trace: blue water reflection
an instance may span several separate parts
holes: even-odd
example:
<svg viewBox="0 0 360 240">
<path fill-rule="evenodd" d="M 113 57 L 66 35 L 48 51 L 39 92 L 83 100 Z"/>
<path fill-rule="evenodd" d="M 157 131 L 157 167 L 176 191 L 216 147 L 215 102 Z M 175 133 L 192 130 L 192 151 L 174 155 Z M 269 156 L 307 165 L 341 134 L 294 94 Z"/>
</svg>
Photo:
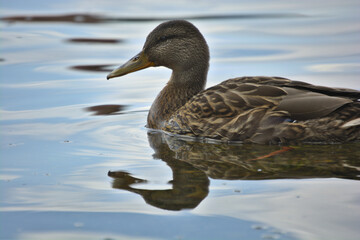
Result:
<svg viewBox="0 0 360 240">
<path fill-rule="evenodd" d="M 344 87 L 359 89 L 360 49 L 359 45 L 360 29 L 358 10 L 360 6 L 358 1 L 264 1 L 178 1 L 174 3 L 158 0 L 147 3 L 140 1 L 129 2 L 109 0 L 99 2 L 82 0 L 50 1 L 33 0 L 27 1 L 3 1 L 0 7 L 1 18 L 23 16 L 23 20 L 1 20 L 0 103 L 1 144 L 0 157 L 0 239 L 279 239 L 355 239 L 359 234 L 360 209 L 358 202 L 360 196 L 358 176 L 360 154 L 357 145 L 312 148 L 304 147 L 271 160 L 277 166 L 264 164 L 259 168 L 234 154 L 227 158 L 236 163 L 243 161 L 248 168 L 246 174 L 233 180 L 222 178 L 201 162 L 186 162 L 185 154 L 200 154 L 194 151 L 168 154 L 177 154 L 175 158 L 206 174 L 210 182 L 207 196 L 200 200 L 196 208 L 179 211 L 168 211 L 146 203 L 140 194 L 113 188 L 114 179 L 108 176 L 108 171 L 126 171 L 134 178 L 147 180 L 130 187 L 147 190 L 172 190 L 173 173 L 167 161 L 156 156 L 154 149 L 149 146 L 148 135 L 145 125 L 147 112 L 151 103 L 170 75 L 170 70 L 162 68 L 153 68 L 118 79 L 106 81 L 106 69 L 118 65 L 140 51 L 146 35 L 161 21 L 120 21 L 119 18 L 164 18 L 171 17 L 235 15 L 248 16 L 228 19 L 195 19 L 191 21 L 204 33 L 211 50 L 211 64 L 207 87 L 232 77 L 247 75 L 275 75 L 322 85 Z M 80 23 L 85 17 L 74 18 L 78 21 L 34 21 L 29 16 L 58 16 L 79 13 L 108 19 L 101 22 Z M 129 106 L 123 114 L 93 116 L 86 108 L 106 104 Z M 75 38 L 120 40 L 115 43 L 89 43 L 68 41 Z M 248 151 L 256 157 L 266 155 L 266 149 L 253 148 Z M 305 166 L 316 166 L 315 171 L 295 171 Z M 215 148 L 207 151 L 212 154 L 224 149 Z M 269 176 L 262 178 L 255 174 L 267 172 Z M 317 157 L 317 161 L 310 162 L 311 156 Z"/>
</svg>

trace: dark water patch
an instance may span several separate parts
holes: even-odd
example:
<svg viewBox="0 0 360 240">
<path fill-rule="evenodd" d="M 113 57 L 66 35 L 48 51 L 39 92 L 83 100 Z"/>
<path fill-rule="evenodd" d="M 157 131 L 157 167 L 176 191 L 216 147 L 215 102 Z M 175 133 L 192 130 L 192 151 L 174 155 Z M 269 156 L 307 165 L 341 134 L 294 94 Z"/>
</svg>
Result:
<svg viewBox="0 0 360 240">
<path fill-rule="evenodd" d="M 209 20 L 232 19 L 273 19 L 296 18 L 300 18 L 307 17 L 306 15 L 293 13 L 255 13 L 253 14 L 228 14 L 206 15 L 183 16 L 173 17 L 107 17 L 99 15 L 81 14 L 50 15 L 39 15 L 17 16 L 13 16 L 0 18 L 0 20 L 10 22 L 61 22 L 84 23 L 92 23 L 115 22 L 139 22 L 160 21 L 180 19 L 191 20 Z"/>
<path fill-rule="evenodd" d="M 92 43 L 98 44 L 96 43 L 105 44 L 113 44 L 125 42 L 123 40 L 119 39 L 109 39 L 91 38 L 71 38 L 66 40 L 67 42 L 76 43 L 87 43 L 94 44 Z"/>
<path fill-rule="evenodd" d="M 94 106 L 86 108 L 85 110 L 89 112 L 93 112 L 93 115 L 111 115 L 120 114 L 125 110 L 127 106 L 125 105 L 96 105 L 98 106 Z"/>
<path fill-rule="evenodd" d="M 2 21 L 13 22 L 61 22 L 82 23 L 99 23 L 104 21 L 102 17 L 96 15 L 84 14 L 67 14 L 63 15 L 39 15 L 17 16 L 13 16 L 1 18 Z"/>
<path fill-rule="evenodd" d="M 81 65 L 71 66 L 70 69 L 83 71 L 100 72 L 109 72 L 113 70 L 114 69 L 112 69 L 114 65 L 110 65 L 106 64 L 108 65 Z"/>
</svg>

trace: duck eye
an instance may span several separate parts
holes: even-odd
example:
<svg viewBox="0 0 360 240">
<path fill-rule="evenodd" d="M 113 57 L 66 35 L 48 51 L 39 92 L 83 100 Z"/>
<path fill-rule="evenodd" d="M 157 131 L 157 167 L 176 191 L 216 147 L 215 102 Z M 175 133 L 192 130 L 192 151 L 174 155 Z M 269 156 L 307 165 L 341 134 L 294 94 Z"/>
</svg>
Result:
<svg viewBox="0 0 360 240">
<path fill-rule="evenodd" d="M 166 40 L 168 38 L 165 36 L 161 36 L 160 39 L 162 41 Z"/>
<path fill-rule="evenodd" d="M 139 56 L 134 56 L 136 57 L 133 57 L 132 61 L 137 61 L 139 58 Z"/>
</svg>

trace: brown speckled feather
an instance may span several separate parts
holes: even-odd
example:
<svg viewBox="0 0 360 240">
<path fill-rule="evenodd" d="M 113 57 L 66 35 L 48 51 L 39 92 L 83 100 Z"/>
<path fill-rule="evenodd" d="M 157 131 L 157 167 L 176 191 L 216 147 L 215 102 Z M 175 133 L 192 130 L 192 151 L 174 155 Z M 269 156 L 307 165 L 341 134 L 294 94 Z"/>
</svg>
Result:
<svg viewBox="0 0 360 240">
<path fill-rule="evenodd" d="M 288 79 L 272 77 L 245 77 L 227 80 L 220 84 L 203 91 L 198 94 L 175 112 L 163 129 L 171 133 L 217 139 L 224 141 L 244 141 L 260 143 L 305 141 L 332 142 L 342 141 L 344 137 L 344 131 L 349 131 L 340 127 L 351 119 L 359 118 L 360 103 L 354 102 L 350 99 L 339 94 L 347 95 L 346 91 L 341 91 L 337 89 L 325 88 L 320 87 L 318 93 L 316 86 L 300 82 L 294 82 Z M 359 138 L 359 126 L 350 130 L 354 139 Z M 360 93 L 354 90 L 347 90 L 353 98 Z M 337 110 L 342 107 L 342 111 Z"/>
</svg>

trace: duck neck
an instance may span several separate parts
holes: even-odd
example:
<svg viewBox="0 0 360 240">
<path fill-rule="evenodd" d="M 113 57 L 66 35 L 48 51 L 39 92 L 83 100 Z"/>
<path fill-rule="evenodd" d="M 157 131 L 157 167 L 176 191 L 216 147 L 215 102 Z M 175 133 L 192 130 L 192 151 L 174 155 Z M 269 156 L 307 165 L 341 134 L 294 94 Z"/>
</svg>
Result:
<svg viewBox="0 0 360 240">
<path fill-rule="evenodd" d="M 173 70 L 171 77 L 167 84 L 161 91 L 156 98 L 151 107 L 148 116 L 147 123 L 147 127 L 155 129 L 161 129 L 174 113 L 194 96 L 204 89 L 206 82 L 208 66 L 204 68 L 196 68 L 189 69 L 185 71 L 179 71 Z"/>
</svg>

